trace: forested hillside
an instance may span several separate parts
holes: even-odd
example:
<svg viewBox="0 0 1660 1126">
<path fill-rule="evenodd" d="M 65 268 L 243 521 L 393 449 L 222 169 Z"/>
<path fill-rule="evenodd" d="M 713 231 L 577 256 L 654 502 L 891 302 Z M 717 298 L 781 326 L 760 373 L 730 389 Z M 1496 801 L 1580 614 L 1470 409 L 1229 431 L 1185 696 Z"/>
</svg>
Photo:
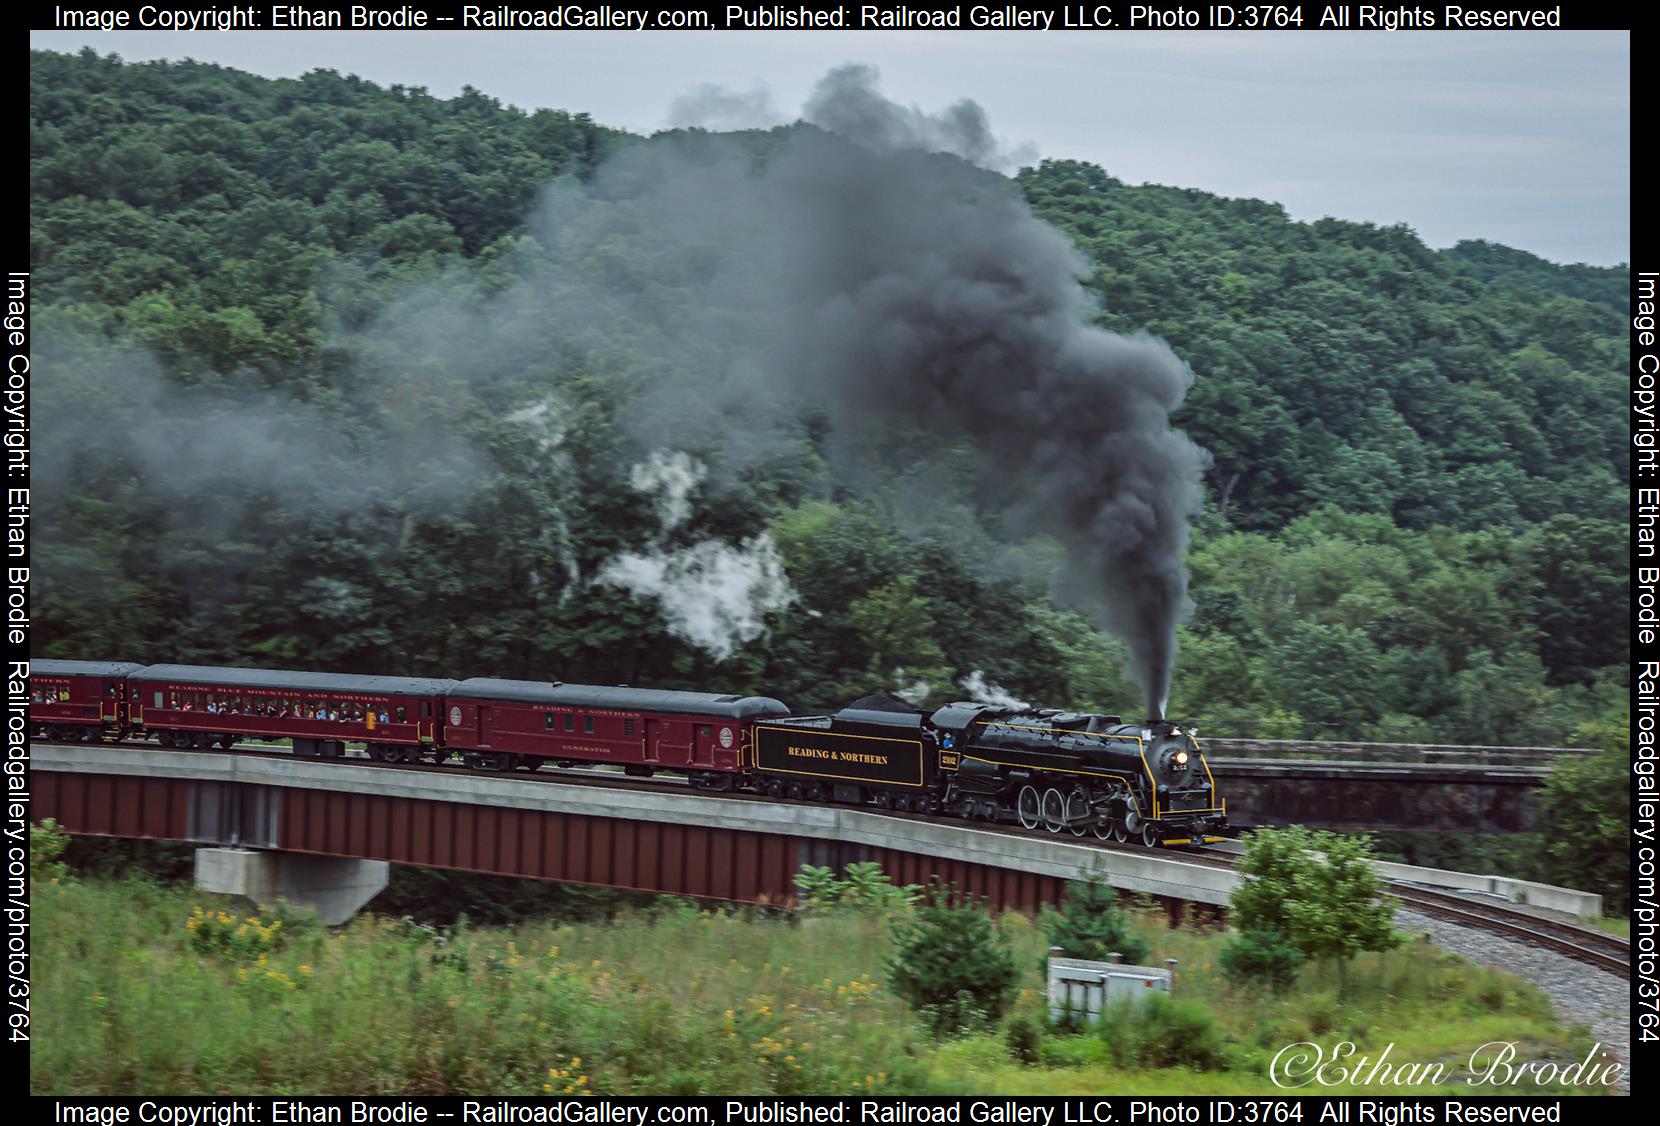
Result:
<svg viewBox="0 0 1660 1126">
<path fill-rule="evenodd" d="M 199 63 L 127 65 L 112 57 L 31 52 L 31 251 L 36 312 L 36 650 L 43 655 L 270 664 L 459 676 L 486 674 L 765 692 L 806 707 L 901 687 L 932 703 L 963 696 L 968 676 L 1032 701 L 1140 712 L 1122 673 L 1122 648 L 1050 592 L 1053 547 L 929 500 L 966 451 L 901 447 L 866 482 L 832 471 L 831 431 L 815 416 L 726 467 L 662 429 L 656 451 L 640 440 L 639 393 L 711 359 L 691 344 L 673 361 L 676 325 L 695 315 L 706 264 L 671 251 L 608 196 L 604 237 L 587 237 L 579 261 L 559 260 L 594 213 L 571 203 L 612 153 L 662 143 L 603 128 L 581 113 L 518 111 L 474 90 L 452 100 L 323 72 L 275 81 Z M 1164 337 L 1197 376 L 1176 421 L 1213 457 L 1190 555 L 1195 613 L 1183 631 L 1170 712 L 1226 732 L 1558 744 L 1602 738 L 1622 720 L 1626 538 L 1620 381 L 1627 270 L 1559 266 L 1486 242 L 1434 252 L 1406 228 L 1290 220 L 1277 204 L 1119 182 L 1094 165 L 1053 159 L 1016 177 L 1028 204 L 1087 254 L 1103 327 Z M 540 278 L 625 280 L 634 301 L 615 309 Z M 713 624 L 643 593 L 642 573 L 712 606 Z M 746 139 L 762 162 L 782 132 Z"/>
</svg>

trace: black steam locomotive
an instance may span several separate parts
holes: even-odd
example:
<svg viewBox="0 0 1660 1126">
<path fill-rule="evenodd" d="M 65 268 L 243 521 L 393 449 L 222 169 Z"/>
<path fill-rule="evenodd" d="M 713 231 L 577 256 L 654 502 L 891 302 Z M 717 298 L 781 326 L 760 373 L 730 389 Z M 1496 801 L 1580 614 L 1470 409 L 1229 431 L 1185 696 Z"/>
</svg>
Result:
<svg viewBox="0 0 1660 1126">
<path fill-rule="evenodd" d="M 1024 827 L 1155 845 L 1196 845 L 1215 839 L 1226 823 L 1226 806 L 1192 733 L 1171 722 L 1127 724 L 1115 716 L 957 702 L 927 714 L 889 697 L 867 697 L 832 715 L 760 721 L 754 727 L 757 785 L 774 796 L 796 796 L 998 821 L 1018 820 Z"/>
</svg>

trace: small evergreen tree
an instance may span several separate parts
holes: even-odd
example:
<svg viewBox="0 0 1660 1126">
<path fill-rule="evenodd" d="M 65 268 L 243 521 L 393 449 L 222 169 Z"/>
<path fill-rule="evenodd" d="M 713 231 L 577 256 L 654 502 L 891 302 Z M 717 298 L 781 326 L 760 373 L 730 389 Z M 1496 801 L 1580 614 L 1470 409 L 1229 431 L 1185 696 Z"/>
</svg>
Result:
<svg viewBox="0 0 1660 1126">
<path fill-rule="evenodd" d="M 1150 952 L 1149 944 L 1133 930 L 1129 913 L 1116 907 L 1114 890 L 1097 874 L 1092 874 L 1082 881 L 1073 881 L 1068 884 L 1064 903 L 1060 912 L 1044 908 L 1044 925 L 1050 947 L 1060 947 L 1062 956 L 1105 962 L 1109 954 L 1117 952 L 1127 964 L 1145 964 Z"/>
<path fill-rule="evenodd" d="M 899 921 L 894 927 L 895 954 L 888 965 L 888 978 L 895 990 L 928 1021 L 936 1035 L 949 1035 L 995 1023 L 1007 1008 L 1017 979 L 1016 962 L 1007 942 L 986 910 L 974 902 L 952 903 L 950 886 L 935 884 L 910 921 Z"/>
</svg>

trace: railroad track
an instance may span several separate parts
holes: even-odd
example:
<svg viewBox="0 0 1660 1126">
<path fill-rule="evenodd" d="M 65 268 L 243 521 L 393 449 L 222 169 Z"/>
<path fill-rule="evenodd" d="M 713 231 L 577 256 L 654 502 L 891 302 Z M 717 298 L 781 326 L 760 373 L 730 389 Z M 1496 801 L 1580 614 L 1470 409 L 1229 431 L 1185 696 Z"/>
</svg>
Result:
<svg viewBox="0 0 1660 1126">
<path fill-rule="evenodd" d="M 1385 883 L 1385 891 L 1399 900 L 1402 906 L 1537 947 L 1550 949 L 1609 972 L 1630 979 L 1630 941 L 1604 932 L 1533 914 L 1499 902 L 1488 902 L 1397 881 Z M 1215 867 L 1234 867 L 1238 858 L 1230 854 L 1210 852 L 1183 858 Z"/>
<path fill-rule="evenodd" d="M 1497 934 L 1530 945 L 1550 949 L 1585 963 L 1629 979 L 1631 975 L 1629 939 L 1524 912 L 1499 903 L 1486 903 L 1409 884 L 1390 883 L 1388 889 L 1405 907 Z"/>
<path fill-rule="evenodd" d="M 366 753 L 348 749 L 343 759 L 298 759 L 303 762 L 342 762 L 379 769 L 517 779 L 530 783 L 592 786 L 653 793 L 668 785 L 688 793 L 776 805 L 820 808 L 827 805 L 904 820 L 936 823 L 946 815 L 883 810 L 873 805 L 856 806 L 801 798 L 774 797 L 749 791 L 715 791 L 692 787 L 686 777 L 664 772 L 647 779 L 597 765 L 493 772 L 474 772 L 453 759 L 447 763 L 388 763 L 369 758 Z M 1231 865 L 1233 858 L 1194 848 L 1149 849 L 1139 843 L 1104 840 L 1090 834 L 1052 833 L 1044 829 L 1027 829 L 1017 823 L 949 818 L 951 822 L 993 832 L 1050 840 L 1058 840 L 1108 851 L 1142 854 L 1157 852 L 1171 858 L 1224 867 Z M 296 761 L 292 751 L 267 745 L 238 743 L 229 748 L 168 748 L 170 753 L 204 755 L 232 754 L 283 761 Z M 90 745 L 113 747 L 155 748 L 155 744 L 144 742 L 103 742 L 96 744 L 51 744 L 69 749 Z"/>
<path fill-rule="evenodd" d="M 1407 907 L 1530 945 L 1548 948 L 1609 972 L 1630 978 L 1630 941 L 1609 934 L 1542 917 L 1497 903 L 1487 903 L 1414 885 L 1392 882 L 1385 889 Z M 498 777 L 517 777 L 528 782 L 591 786 L 650 792 L 668 784 L 695 793 L 710 792 L 693 789 L 683 777 L 666 775 L 647 780 L 601 769 L 576 767 L 542 771 L 503 771 Z M 965 823 L 990 831 L 1042 839 L 1057 839 L 1106 851 L 1144 854 L 1150 850 L 1140 845 L 1101 840 L 1091 835 L 1052 834 L 1042 830 L 1029 830 L 1012 823 L 975 821 Z M 1170 858 L 1209 867 L 1232 868 L 1238 857 L 1209 849 L 1155 849 Z M 385 763 L 348 753 L 351 762 L 380 769 L 446 773 L 466 768 L 456 765 L 426 763 Z M 781 805 L 819 806 L 825 803 L 740 792 L 723 792 L 723 798 Z M 291 752 L 258 745 L 236 744 L 231 751 L 255 757 L 291 760 Z M 930 821 L 938 818 L 866 807 L 863 811 L 900 819 Z M 179 749 L 176 753 L 221 754 L 226 751 Z M 103 744 L 145 746 L 149 744 Z"/>
</svg>

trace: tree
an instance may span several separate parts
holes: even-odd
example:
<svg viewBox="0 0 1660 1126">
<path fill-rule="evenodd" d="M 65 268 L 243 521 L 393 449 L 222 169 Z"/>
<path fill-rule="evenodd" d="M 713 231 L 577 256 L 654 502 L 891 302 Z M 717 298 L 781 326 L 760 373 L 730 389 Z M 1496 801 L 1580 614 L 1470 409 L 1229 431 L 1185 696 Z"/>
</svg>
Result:
<svg viewBox="0 0 1660 1126">
<path fill-rule="evenodd" d="M 888 966 L 889 981 L 900 995 L 927 1020 L 936 1035 L 949 1035 L 994 1024 L 1007 1008 L 1018 976 L 1016 963 L 1007 941 L 983 906 L 969 901 L 953 904 L 951 886 L 935 884 L 912 921 L 895 923 L 893 934 L 896 950 Z"/>
<path fill-rule="evenodd" d="M 1545 844 L 1538 875 L 1545 880 L 1602 894 L 1605 914 L 1624 914 L 1630 906 L 1631 878 L 1629 849 L 1630 815 L 1630 761 L 1625 728 L 1608 725 L 1601 731 L 1609 748 L 1592 756 L 1555 767 L 1545 784 L 1539 803 Z"/>
<path fill-rule="evenodd" d="M 1339 968 L 1340 996 L 1346 989 L 1347 965 L 1359 952 L 1390 950 L 1402 940 L 1392 921 L 1397 901 L 1381 894 L 1382 882 L 1372 867 L 1371 841 L 1364 836 L 1315 831 L 1293 826 L 1284 830 L 1263 829 L 1252 834 L 1238 868 L 1245 881 L 1231 899 L 1232 920 L 1245 937 L 1237 941 L 1268 949 L 1270 956 L 1258 960 L 1264 968 L 1284 964 L 1284 953 L 1272 951 L 1270 935 L 1279 937 L 1306 958 L 1335 960 Z M 1245 950 L 1236 948 L 1233 960 L 1237 966 L 1246 963 Z"/>
<path fill-rule="evenodd" d="M 1149 954 L 1148 942 L 1133 931 L 1129 914 L 1116 907 L 1114 890 L 1098 874 L 1091 874 L 1086 880 L 1069 882 L 1061 912 L 1045 909 L 1043 919 L 1049 945 L 1061 949 L 1062 956 L 1097 961 L 1106 961 L 1110 953 L 1119 953 L 1128 964 L 1145 964 Z"/>
</svg>

